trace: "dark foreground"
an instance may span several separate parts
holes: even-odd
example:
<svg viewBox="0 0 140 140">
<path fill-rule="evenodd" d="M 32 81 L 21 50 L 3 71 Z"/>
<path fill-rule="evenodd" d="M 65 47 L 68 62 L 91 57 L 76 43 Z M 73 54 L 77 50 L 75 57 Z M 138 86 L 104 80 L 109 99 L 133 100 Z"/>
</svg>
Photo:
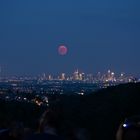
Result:
<svg viewBox="0 0 140 140">
<path fill-rule="evenodd" d="M 38 121 L 42 113 L 48 108 L 52 109 L 59 113 L 61 124 L 63 127 L 67 123 L 71 124 L 72 127 L 84 128 L 88 131 L 91 136 L 93 140 L 101 140 L 105 139 L 110 140 L 114 140 L 117 129 L 120 123 L 123 122 L 126 117 L 140 114 L 140 108 L 139 110 L 140 104 L 140 82 L 135 84 L 129 84 L 121 85 L 114 87 L 110 87 L 106 89 L 97 92 L 93 94 L 83 96 L 77 95 L 53 95 L 51 98 L 51 103 L 49 107 L 41 107 L 34 104 L 29 103 L 29 104 L 26 103 L 12 102 L 0 100 L 0 128 L 8 128 L 11 122 L 15 121 L 19 121 L 23 122 L 24 126 L 33 130 L 36 131 L 38 126 Z M 60 129 L 62 135 L 63 133 L 64 129 Z M 66 128 L 68 130 L 70 126 Z"/>
</svg>

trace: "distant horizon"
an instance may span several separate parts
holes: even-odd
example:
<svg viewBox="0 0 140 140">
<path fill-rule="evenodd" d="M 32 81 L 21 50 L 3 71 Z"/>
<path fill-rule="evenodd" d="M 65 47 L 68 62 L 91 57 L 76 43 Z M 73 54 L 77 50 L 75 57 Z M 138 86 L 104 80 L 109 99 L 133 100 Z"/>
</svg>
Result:
<svg viewBox="0 0 140 140">
<path fill-rule="evenodd" d="M 83 73 L 87 75 L 90 74 L 94 75 L 92 76 L 97 76 L 98 72 L 99 73 L 102 75 L 107 74 L 108 70 L 110 70 L 110 71 L 115 73 L 116 76 L 118 76 L 122 74 L 122 73 L 126 75 L 127 76 L 133 76 L 137 78 L 139 78 L 140 76 L 139 74 L 134 74 L 130 72 L 131 73 L 128 73 L 124 71 L 117 72 L 117 71 L 109 69 L 107 69 L 103 71 L 95 71 L 87 72 L 80 69 L 74 69 L 76 70 L 70 71 L 72 72 L 61 71 L 63 72 L 58 72 L 54 73 L 45 71 L 40 72 L 36 72 L 36 74 L 28 73 L 23 73 L 25 74 L 19 73 L 12 73 L 14 74 L 10 73 L 7 73 L 3 71 L 0 72 L 0 77 L 10 77 L 14 76 L 19 77 L 27 77 L 25 76 L 29 77 L 33 77 L 42 76 L 44 74 L 47 76 L 51 75 L 52 76 L 59 76 L 63 73 L 67 74 L 66 75 L 66 76 L 70 76 L 74 74 L 74 72 L 76 72 L 78 70 L 79 73 Z"/>
</svg>

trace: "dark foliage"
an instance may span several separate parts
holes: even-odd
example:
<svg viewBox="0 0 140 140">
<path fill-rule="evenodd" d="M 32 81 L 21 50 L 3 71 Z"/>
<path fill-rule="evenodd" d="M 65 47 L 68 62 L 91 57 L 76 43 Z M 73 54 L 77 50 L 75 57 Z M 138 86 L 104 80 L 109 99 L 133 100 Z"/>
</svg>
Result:
<svg viewBox="0 0 140 140">
<path fill-rule="evenodd" d="M 50 97 L 51 101 L 50 108 L 54 109 L 54 110 L 58 111 L 61 115 L 62 126 L 66 127 L 65 126 L 66 122 L 68 122 L 68 121 L 76 127 L 87 128 L 91 133 L 94 140 L 99 140 L 106 139 L 111 140 L 115 139 L 115 134 L 119 125 L 126 117 L 134 115 L 140 114 L 140 83 L 135 83 L 137 84 L 127 84 L 121 85 L 114 87 L 110 87 L 106 89 L 104 89 L 92 94 L 83 96 L 75 95 L 58 95 L 52 96 Z M 11 121 L 15 120 L 19 120 L 23 121 L 26 126 L 33 128 L 35 128 L 40 115 L 46 108 L 36 106 L 36 105 L 32 104 L 28 104 L 16 102 L 10 102 L 0 101 L 0 121 L 1 127 L 7 126 Z"/>
</svg>

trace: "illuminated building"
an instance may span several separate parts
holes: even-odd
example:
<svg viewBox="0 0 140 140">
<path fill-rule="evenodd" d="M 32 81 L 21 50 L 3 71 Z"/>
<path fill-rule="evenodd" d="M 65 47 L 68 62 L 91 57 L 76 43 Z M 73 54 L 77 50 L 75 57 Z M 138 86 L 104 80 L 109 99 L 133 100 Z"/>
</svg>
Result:
<svg viewBox="0 0 140 140">
<path fill-rule="evenodd" d="M 79 80 L 84 80 L 82 78 L 82 74 L 80 72 L 79 76 Z"/>
<path fill-rule="evenodd" d="M 85 79 L 85 73 L 79 73 L 79 80 L 84 81 Z"/>
<path fill-rule="evenodd" d="M 65 80 L 66 79 L 65 74 L 66 73 L 62 73 L 61 76 L 61 80 Z"/>
<path fill-rule="evenodd" d="M 50 74 L 48 77 L 48 80 L 53 80 L 52 76 Z"/>
<path fill-rule="evenodd" d="M 74 72 L 73 80 L 79 80 L 79 71 L 78 70 Z"/>
</svg>

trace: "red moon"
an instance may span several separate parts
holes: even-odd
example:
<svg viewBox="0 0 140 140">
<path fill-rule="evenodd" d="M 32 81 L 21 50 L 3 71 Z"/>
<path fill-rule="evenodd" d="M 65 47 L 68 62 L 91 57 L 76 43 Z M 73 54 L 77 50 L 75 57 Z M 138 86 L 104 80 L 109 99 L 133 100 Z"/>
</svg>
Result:
<svg viewBox="0 0 140 140">
<path fill-rule="evenodd" d="M 67 47 L 63 45 L 61 45 L 60 47 L 59 45 L 58 51 L 60 55 L 66 55 L 68 51 Z"/>
</svg>

